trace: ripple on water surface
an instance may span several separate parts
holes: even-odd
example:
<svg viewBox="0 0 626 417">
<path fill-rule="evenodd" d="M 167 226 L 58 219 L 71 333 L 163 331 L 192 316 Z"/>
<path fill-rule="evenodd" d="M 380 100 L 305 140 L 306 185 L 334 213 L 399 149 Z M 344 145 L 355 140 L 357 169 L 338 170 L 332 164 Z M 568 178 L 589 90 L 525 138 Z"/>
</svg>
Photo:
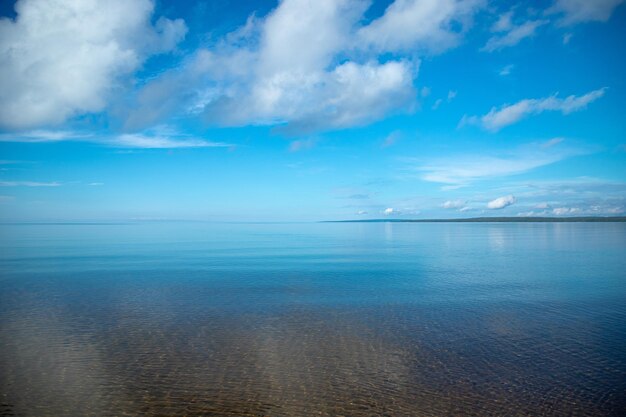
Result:
<svg viewBox="0 0 626 417">
<path fill-rule="evenodd" d="M 464 248 L 435 241 L 436 251 L 420 245 L 421 240 L 393 229 L 401 243 L 413 242 L 414 246 L 384 246 L 380 249 L 367 240 L 367 251 L 380 254 L 378 260 L 348 268 L 344 261 L 311 267 L 311 257 L 269 262 L 242 258 L 241 263 L 260 263 L 259 271 L 233 263 L 233 267 L 179 269 L 93 268 L 93 262 L 68 268 L 41 268 L 21 273 L 17 256 L 7 260 L 0 282 L 0 416 L 47 416 L 134 415 L 159 416 L 301 416 L 579 415 L 583 416 L 626 415 L 626 300 L 622 273 L 624 237 L 612 242 L 614 252 L 602 250 L 602 255 L 580 258 L 569 233 L 565 244 L 548 231 L 547 245 L 570 254 L 561 260 L 538 256 L 533 261 L 512 257 L 513 248 L 506 249 L 508 228 L 495 231 L 504 244 L 476 246 L 476 253 L 489 251 L 489 262 L 474 262 Z M 337 248 L 350 248 L 344 244 L 316 247 L 315 259 L 338 259 Z M 362 255 L 352 247 L 338 256 L 354 260 Z M 454 248 L 464 259 L 447 260 Z M 480 241 L 480 236 L 464 228 L 465 235 Z"/>
</svg>

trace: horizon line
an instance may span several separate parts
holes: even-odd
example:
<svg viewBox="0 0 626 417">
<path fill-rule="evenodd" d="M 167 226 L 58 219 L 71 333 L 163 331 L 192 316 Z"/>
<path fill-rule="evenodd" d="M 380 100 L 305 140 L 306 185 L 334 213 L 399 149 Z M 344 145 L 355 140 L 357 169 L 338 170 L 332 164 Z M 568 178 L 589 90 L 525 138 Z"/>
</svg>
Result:
<svg viewBox="0 0 626 417">
<path fill-rule="evenodd" d="M 147 223 L 208 223 L 231 224 L 290 224 L 313 223 L 431 223 L 494 222 L 576 222 L 626 222 L 626 216 L 572 216 L 568 217 L 534 216 L 519 217 L 515 216 L 485 216 L 483 217 L 453 218 L 402 219 L 395 218 L 355 219 L 329 220 L 275 221 L 235 221 L 192 219 L 150 219 L 98 220 L 81 220 L 37 221 L 1 221 L 0 225 L 127 225 Z"/>
</svg>

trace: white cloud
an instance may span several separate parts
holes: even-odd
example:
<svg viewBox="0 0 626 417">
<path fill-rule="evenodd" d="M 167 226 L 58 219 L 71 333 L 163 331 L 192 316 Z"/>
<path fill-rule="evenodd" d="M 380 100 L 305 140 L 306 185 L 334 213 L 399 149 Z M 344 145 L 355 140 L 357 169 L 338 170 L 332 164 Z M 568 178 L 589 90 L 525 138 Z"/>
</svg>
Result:
<svg viewBox="0 0 626 417">
<path fill-rule="evenodd" d="M 457 95 L 457 91 L 449 90 L 446 99 L 448 103 L 452 101 Z M 443 102 L 443 98 L 442 100 L 441 98 L 436 100 L 432 106 L 432 110 L 437 110 L 441 105 Z"/>
<path fill-rule="evenodd" d="M 428 161 L 410 160 L 414 162 L 421 162 L 419 166 L 411 168 L 419 173 L 422 180 L 446 184 L 446 190 L 459 188 L 475 181 L 515 175 L 527 172 L 537 168 L 557 162 L 570 157 L 588 153 L 588 150 L 568 147 L 560 142 L 546 147 L 545 144 L 549 142 L 533 143 L 491 155 L 479 154 L 469 154 L 436 159 Z"/>
<path fill-rule="evenodd" d="M 87 133 L 80 133 L 72 131 L 58 130 L 59 131 L 49 130 L 35 130 L 16 133 L 6 133 L 0 134 L 0 142 L 51 142 L 73 140 L 88 140 L 93 137 L 93 134 Z"/>
<path fill-rule="evenodd" d="M 233 145 L 225 143 L 217 142 L 213 142 L 181 133 L 165 125 L 160 125 L 142 132 L 114 135 L 93 133 L 89 134 L 71 131 L 51 131 L 41 130 L 18 133 L 12 133 L 0 134 L 0 141 L 9 142 L 42 142 L 75 141 L 91 142 L 108 146 L 128 148 L 142 148 L 153 149 L 207 147 L 228 147 Z"/>
<path fill-rule="evenodd" d="M 228 144 L 211 142 L 197 138 L 176 138 L 159 135 L 152 135 L 140 133 L 135 133 L 131 134 L 122 134 L 111 138 L 105 142 L 109 145 L 117 147 L 134 148 L 157 149 L 189 148 L 210 147 L 228 147 Z"/>
<path fill-rule="evenodd" d="M 368 213 L 368 212 L 364 210 L 360 210 L 355 214 L 360 215 L 367 215 Z"/>
<path fill-rule="evenodd" d="M 500 197 L 488 202 L 487 204 L 487 208 L 490 209 L 502 209 L 511 205 L 515 203 L 516 202 L 516 198 L 512 195 L 507 195 L 509 196 Z"/>
<path fill-rule="evenodd" d="M 362 0 L 337 0 L 333 1 L 307 0 L 285 0 L 266 18 L 262 25 L 261 32 L 259 58 L 260 70 L 262 74 L 271 76 L 285 72 L 308 73 L 323 70 L 329 65 L 336 54 L 347 47 L 350 42 L 350 32 L 368 5 Z"/>
<path fill-rule="evenodd" d="M 536 181 L 510 182 L 500 188 L 501 192 L 514 195 L 525 202 L 520 205 L 520 215 L 533 216 L 578 215 L 613 215 L 623 213 L 626 209 L 626 183 L 602 180 L 597 178 L 581 177 L 571 179 L 544 181 Z"/>
<path fill-rule="evenodd" d="M 448 200 L 443 203 L 441 207 L 445 209 L 461 209 L 465 208 L 467 202 L 463 200 Z"/>
<path fill-rule="evenodd" d="M 549 140 L 541 144 L 541 147 L 545 148 L 549 148 L 557 145 L 563 142 L 565 139 L 561 137 L 557 137 Z"/>
<path fill-rule="evenodd" d="M 573 35 L 572 33 L 567 33 L 563 35 L 563 44 L 565 45 L 569 44 L 570 41 Z"/>
<path fill-rule="evenodd" d="M 338 66 L 330 75 L 330 80 L 326 82 L 326 87 L 318 90 L 317 108 L 313 107 L 314 113 L 303 107 L 298 108 L 302 115 L 297 115 L 292 123 L 300 128 L 315 127 L 323 125 L 334 127 L 346 127 L 365 124 L 378 119 L 398 108 L 409 106 L 413 98 L 414 94 L 412 83 L 412 70 L 409 62 L 399 61 L 391 61 L 383 64 L 371 63 L 361 65 L 351 62 Z"/>
<path fill-rule="evenodd" d="M 395 0 L 385 11 L 384 15 L 359 30 L 358 35 L 361 41 L 380 51 L 422 50 L 433 52 L 440 52 L 456 45 L 459 41 L 464 29 L 470 26 L 473 14 L 486 2 L 479 0 Z"/>
<path fill-rule="evenodd" d="M 553 214 L 559 216 L 580 214 L 581 210 L 577 208 L 564 207 L 560 207 L 558 208 L 554 208 L 552 211 Z"/>
<path fill-rule="evenodd" d="M 225 37 L 212 48 L 199 50 L 179 68 L 165 74 L 144 86 L 129 107 L 119 112 L 127 115 L 126 129 L 142 129 L 170 114 L 202 115 L 208 123 L 225 126 L 273 125 L 288 135 L 369 124 L 395 112 L 410 112 L 415 108 L 418 92 L 414 86 L 420 62 L 415 50 L 442 51 L 455 45 L 472 16 L 483 2 L 471 0 L 420 1 L 396 0 L 382 16 L 363 27 L 363 15 L 370 2 L 362 0 L 317 1 L 311 0 L 284 0 L 265 18 L 250 18 L 245 26 Z M 389 52 L 402 51 L 407 47 L 411 52 L 406 58 L 394 57 L 389 60 Z"/>
<path fill-rule="evenodd" d="M 564 206 L 553 208 L 547 207 L 538 211 L 532 210 L 525 212 L 518 213 L 518 215 L 527 217 L 536 216 L 608 216 L 623 215 L 626 211 L 626 205 L 624 205 L 624 201 L 621 201 L 622 205 L 612 205 L 604 203 L 583 203 L 578 206 Z"/>
<path fill-rule="evenodd" d="M 80 1 L 64 0 L 19 0 L 15 5 L 17 16 L 14 20 L 6 18 L 0 19 L 0 126 L 11 129 L 21 129 L 58 124 L 74 116 L 103 110 L 114 91 L 122 87 L 124 77 L 134 72 L 149 55 L 172 49 L 186 34 L 186 26 L 182 20 L 158 19 L 153 26 L 151 22 L 154 5 L 151 0 L 84 0 Z"/>
<path fill-rule="evenodd" d="M 548 23 L 548 20 L 537 20 L 533 21 L 528 21 L 518 25 L 512 25 L 504 29 L 506 33 L 499 35 L 495 35 L 489 39 L 481 51 L 491 52 L 516 45 L 521 41 L 526 38 L 534 36 L 537 28 Z"/>
<path fill-rule="evenodd" d="M 563 205 L 562 201 L 565 199 L 578 199 L 583 198 L 595 201 L 611 198 L 624 198 L 626 195 L 626 183 L 622 182 L 614 182 L 596 178 L 584 177 L 572 178 L 574 179 L 551 181 L 537 181 L 518 183 L 515 189 L 515 195 L 522 195 L 526 198 L 539 198 L 541 203 L 547 202 L 547 198 L 551 198 L 550 205 L 553 206 Z M 555 198 L 559 198 L 561 202 L 554 201 Z"/>
<path fill-rule="evenodd" d="M 311 149 L 315 146 L 317 141 L 312 138 L 308 138 L 310 139 L 302 139 L 293 141 L 290 143 L 289 150 L 292 152 L 296 152 L 298 151 Z"/>
<path fill-rule="evenodd" d="M 498 20 L 493 24 L 491 28 L 491 32 L 502 32 L 511 30 L 514 26 L 512 20 L 513 16 L 513 12 L 512 10 L 505 13 L 499 14 Z"/>
<path fill-rule="evenodd" d="M 305 74 L 286 72 L 282 72 L 271 77 L 257 80 L 251 91 L 238 91 L 234 96 L 223 96 L 207 104 L 204 109 L 206 120 L 223 125 L 270 124 L 283 124 L 282 131 L 299 133 L 326 128 L 341 128 L 370 123 L 381 118 L 393 110 L 410 105 L 414 98 L 412 66 L 406 61 L 390 61 L 383 64 L 373 62 L 362 64 L 347 62 L 338 66 L 331 71 Z"/>
<path fill-rule="evenodd" d="M 590 21 L 598 21 L 603 22 L 608 20 L 616 7 L 623 3 L 624 0 L 556 0 L 553 6 L 547 10 L 547 14 L 563 14 L 558 23 L 563 26 Z"/>
<path fill-rule="evenodd" d="M 388 216 L 391 215 L 399 213 L 393 208 L 386 208 L 383 212 L 383 214 Z"/>
<path fill-rule="evenodd" d="M 392 146 L 397 143 L 401 136 L 400 132 L 396 131 L 394 131 L 385 137 L 381 146 L 382 148 L 386 148 Z"/>
<path fill-rule="evenodd" d="M 27 187 L 56 187 L 61 186 L 61 183 L 55 182 L 47 182 L 25 181 L 0 181 L 0 187 L 18 187 L 22 186 Z"/>
<path fill-rule="evenodd" d="M 498 108 L 494 107 L 486 114 L 480 117 L 472 116 L 464 116 L 460 123 L 460 127 L 466 124 L 477 124 L 490 131 L 497 131 L 504 127 L 515 123 L 529 115 L 541 113 L 545 111 L 559 111 L 564 115 L 584 109 L 589 104 L 600 98 L 605 94 L 606 88 L 603 88 L 589 92 L 582 96 L 577 96 L 571 95 L 563 99 L 558 98 L 556 94 L 547 98 L 537 99 L 525 99 L 511 105 L 505 105 Z"/>
<path fill-rule="evenodd" d="M 499 75 L 504 76 L 510 75 L 511 72 L 514 67 L 513 63 L 509 65 L 507 65 L 500 70 Z"/>
</svg>

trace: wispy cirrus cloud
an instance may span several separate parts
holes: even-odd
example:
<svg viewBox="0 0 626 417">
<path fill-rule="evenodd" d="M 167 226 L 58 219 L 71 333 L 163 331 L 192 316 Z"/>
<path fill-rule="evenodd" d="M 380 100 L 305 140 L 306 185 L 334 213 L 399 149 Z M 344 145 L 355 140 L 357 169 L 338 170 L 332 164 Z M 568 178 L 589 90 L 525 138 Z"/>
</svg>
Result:
<svg viewBox="0 0 626 417">
<path fill-rule="evenodd" d="M 385 137 L 381 145 L 381 148 L 386 148 L 390 147 L 394 145 L 400 140 L 402 136 L 400 132 L 401 131 L 393 131 Z"/>
<path fill-rule="evenodd" d="M 57 182 L 49 182 L 27 181 L 0 181 L 0 187 L 58 187 L 62 185 L 61 183 Z"/>
<path fill-rule="evenodd" d="M 502 14 L 492 27 L 491 31 L 497 34 L 489 38 L 487 42 L 481 49 L 481 51 L 488 52 L 493 52 L 508 47 L 516 45 L 524 39 L 534 36 L 538 28 L 548 23 L 548 20 L 529 20 L 519 24 L 513 24 L 513 10 Z"/>
<path fill-rule="evenodd" d="M 19 164 L 28 163 L 27 161 L 13 160 L 0 160 L 0 165 L 14 165 Z"/>
<path fill-rule="evenodd" d="M 566 146 L 559 140 L 532 143 L 490 155 L 482 154 L 468 154 L 431 159 L 427 161 L 416 159 L 409 160 L 419 165 L 408 168 L 413 172 L 417 171 L 421 180 L 445 184 L 448 189 L 463 187 L 477 181 L 502 177 L 506 177 L 524 173 L 540 167 L 552 164 L 571 157 L 590 153 L 592 149 Z"/>
<path fill-rule="evenodd" d="M 127 148 L 156 149 L 191 148 L 214 147 L 231 147 L 231 144 L 211 141 L 180 132 L 174 129 L 164 125 L 136 133 L 109 134 L 87 133 L 72 131 L 37 130 L 33 131 L 0 134 L 0 141 L 7 142 L 16 142 L 31 143 L 50 142 L 73 141 L 90 142 L 112 147 Z"/>
<path fill-rule="evenodd" d="M 138 133 L 139 134 L 123 134 L 112 137 L 107 141 L 107 145 L 111 146 L 129 148 L 156 149 L 192 148 L 215 147 L 229 147 L 229 144 L 223 143 L 212 142 L 197 138 L 189 137 L 180 138 L 157 135 L 150 135 Z"/>
<path fill-rule="evenodd" d="M 318 141 L 314 138 L 309 138 L 305 139 L 301 139 L 292 141 L 289 146 L 289 151 L 291 152 L 295 152 L 312 149 L 316 146 L 317 142 Z"/>
<path fill-rule="evenodd" d="M 602 178 L 584 177 L 575 177 L 577 178 L 550 181 L 546 180 L 540 180 L 512 183 L 508 185 L 508 189 L 514 191 L 517 195 L 542 200 L 542 204 L 555 204 L 571 198 L 598 199 L 615 198 L 619 197 L 626 198 L 626 182 L 618 181 L 610 181 Z M 550 202 L 546 201 L 549 196 L 556 200 Z"/>
<path fill-rule="evenodd" d="M 499 75 L 503 76 L 507 76 L 510 75 L 514 67 L 515 67 L 514 64 L 510 64 L 505 66 L 499 71 Z"/>
<path fill-rule="evenodd" d="M 550 8 L 546 10 L 546 15 L 556 14 L 560 14 L 562 18 L 557 22 L 561 26 L 566 26 L 579 23 L 593 21 L 598 21 L 602 22 L 608 20 L 612 14 L 615 8 L 624 2 L 624 0 L 556 0 Z"/>
<path fill-rule="evenodd" d="M 486 114 L 482 116 L 463 116 L 459 124 L 459 127 L 470 124 L 478 125 L 487 130 L 495 132 L 507 126 L 515 123 L 533 114 L 539 114 L 545 111 L 558 111 L 565 115 L 584 109 L 589 104 L 604 96 L 607 89 L 606 87 L 592 91 L 580 96 L 571 95 L 563 99 L 558 98 L 557 94 L 541 99 L 525 99 L 513 104 L 506 104 L 498 108 L 494 107 Z"/>
<path fill-rule="evenodd" d="M 50 142 L 55 142 L 73 140 L 89 140 L 95 136 L 91 133 L 70 131 L 66 130 L 34 130 L 30 131 L 26 131 L 11 133 L 4 133 L 0 134 L 0 142 L 22 142 L 27 143 Z"/>
<path fill-rule="evenodd" d="M 362 188 L 344 187 L 332 189 L 332 193 L 335 198 L 341 199 L 358 200 L 369 200 L 373 195 L 367 190 Z"/>
</svg>

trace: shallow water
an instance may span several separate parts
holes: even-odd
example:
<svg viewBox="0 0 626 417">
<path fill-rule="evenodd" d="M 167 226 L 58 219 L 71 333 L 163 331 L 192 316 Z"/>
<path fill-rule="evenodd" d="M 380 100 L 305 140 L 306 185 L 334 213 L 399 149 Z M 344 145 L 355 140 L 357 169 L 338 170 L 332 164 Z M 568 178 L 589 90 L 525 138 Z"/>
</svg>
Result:
<svg viewBox="0 0 626 417">
<path fill-rule="evenodd" d="M 0 225 L 0 415 L 33 416 L 145 415 L 150 416 L 303 416 L 576 415 L 626 415 L 626 223 L 450 224 L 379 223 L 265 224 L 142 223 L 113 225 Z"/>
</svg>

